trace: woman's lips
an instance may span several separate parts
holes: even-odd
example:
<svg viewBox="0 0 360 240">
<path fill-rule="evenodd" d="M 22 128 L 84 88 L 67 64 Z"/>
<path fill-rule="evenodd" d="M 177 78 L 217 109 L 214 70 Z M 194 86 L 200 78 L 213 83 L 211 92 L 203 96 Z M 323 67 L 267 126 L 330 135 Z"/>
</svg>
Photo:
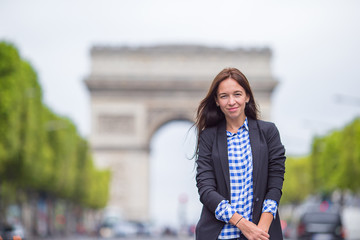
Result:
<svg viewBox="0 0 360 240">
<path fill-rule="evenodd" d="M 237 110 L 239 108 L 235 107 L 233 108 L 228 108 L 228 111 L 233 112 Z"/>
</svg>

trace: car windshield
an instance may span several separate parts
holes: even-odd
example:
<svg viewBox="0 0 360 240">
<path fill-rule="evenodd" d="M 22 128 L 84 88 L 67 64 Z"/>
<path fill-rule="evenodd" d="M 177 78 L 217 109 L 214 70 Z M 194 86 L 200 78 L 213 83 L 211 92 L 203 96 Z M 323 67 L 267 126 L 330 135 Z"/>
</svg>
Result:
<svg viewBox="0 0 360 240">
<path fill-rule="evenodd" d="M 317 213 L 308 213 L 304 215 L 303 220 L 305 222 L 322 223 L 335 223 L 339 220 L 339 216 L 338 214 L 330 213 L 324 213 L 321 212 Z"/>
<path fill-rule="evenodd" d="M 14 227 L 12 226 L 5 226 L 4 229 L 5 232 L 9 232 L 14 231 Z"/>
</svg>

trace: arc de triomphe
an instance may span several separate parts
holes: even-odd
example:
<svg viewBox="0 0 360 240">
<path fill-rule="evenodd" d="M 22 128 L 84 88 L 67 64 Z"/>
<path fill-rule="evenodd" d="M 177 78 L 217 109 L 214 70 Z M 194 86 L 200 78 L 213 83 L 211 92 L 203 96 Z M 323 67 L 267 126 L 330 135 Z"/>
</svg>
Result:
<svg viewBox="0 0 360 240">
<path fill-rule="evenodd" d="M 91 49 L 91 72 L 85 81 L 91 96 L 91 133 L 90 140 L 96 166 L 103 168 L 110 168 L 112 172 L 112 178 L 108 206 L 122 212 L 125 218 L 132 220 L 149 220 L 149 146 L 152 136 L 157 129 L 167 122 L 174 120 L 186 120 L 193 121 L 198 104 L 205 95 L 215 75 L 226 67 L 237 67 L 246 75 L 252 86 L 256 100 L 260 107 L 263 119 L 270 119 L 271 95 L 277 82 L 272 75 L 271 68 L 271 52 L 269 48 L 243 48 L 231 49 L 189 45 L 163 45 L 159 46 L 131 48 L 127 47 L 102 47 L 98 46 Z"/>
</svg>

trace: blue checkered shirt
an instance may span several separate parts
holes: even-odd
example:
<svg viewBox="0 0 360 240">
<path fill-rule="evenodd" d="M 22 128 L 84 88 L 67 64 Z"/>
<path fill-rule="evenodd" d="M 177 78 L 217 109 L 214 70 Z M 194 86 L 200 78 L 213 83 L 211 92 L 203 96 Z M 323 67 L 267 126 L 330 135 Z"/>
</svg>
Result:
<svg viewBox="0 0 360 240">
<path fill-rule="evenodd" d="M 231 199 L 231 204 L 227 199 L 220 202 L 215 211 L 215 215 L 217 219 L 226 222 L 218 238 L 223 239 L 239 238 L 241 233 L 239 229 L 233 225 L 229 223 L 230 219 L 236 212 L 248 220 L 252 221 L 253 186 L 253 173 L 252 154 L 249 136 L 249 131 L 247 117 L 244 123 L 238 130 L 237 133 L 232 133 L 227 130 L 228 157 L 230 177 Z M 275 216 L 277 209 L 277 204 L 275 200 L 266 199 L 263 204 L 262 212 L 271 212 L 275 218 Z"/>
</svg>

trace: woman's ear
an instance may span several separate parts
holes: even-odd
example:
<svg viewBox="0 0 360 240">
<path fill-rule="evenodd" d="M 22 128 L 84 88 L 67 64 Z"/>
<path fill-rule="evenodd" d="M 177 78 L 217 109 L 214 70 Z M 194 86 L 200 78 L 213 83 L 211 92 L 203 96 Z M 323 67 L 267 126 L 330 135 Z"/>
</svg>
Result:
<svg viewBox="0 0 360 240">
<path fill-rule="evenodd" d="M 219 104 L 217 100 L 217 97 L 214 98 L 214 99 L 217 106 L 219 107 Z"/>
</svg>

